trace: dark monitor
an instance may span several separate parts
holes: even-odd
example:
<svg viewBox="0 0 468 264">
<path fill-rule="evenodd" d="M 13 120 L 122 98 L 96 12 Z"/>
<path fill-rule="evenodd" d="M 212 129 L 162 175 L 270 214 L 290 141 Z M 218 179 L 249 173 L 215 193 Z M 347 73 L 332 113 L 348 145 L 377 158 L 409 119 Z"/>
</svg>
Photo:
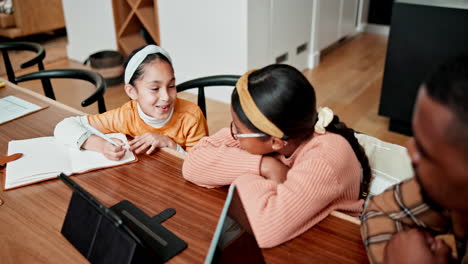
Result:
<svg viewBox="0 0 468 264">
<path fill-rule="evenodd" d="M 205 260 L 205 264 L 216 263 L 265 263 L 260 247 L 259 247 L 246 214 L 235 185 L 231 185 L 214 235 L 207 256 Z"/>
</svg>

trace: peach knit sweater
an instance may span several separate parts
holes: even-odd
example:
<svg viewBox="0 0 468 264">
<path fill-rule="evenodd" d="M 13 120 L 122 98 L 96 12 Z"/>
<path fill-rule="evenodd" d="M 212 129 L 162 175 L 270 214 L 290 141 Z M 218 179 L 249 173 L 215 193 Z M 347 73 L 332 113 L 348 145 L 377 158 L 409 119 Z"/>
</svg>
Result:
<svg viewBox="0 0 468 264">
<path fill-rule="evenodd" d="M 241 149 L 237 141 L 231 138 L 229 129 L 225 128 L 212 136 L 204 138 L 190 150 L 183 164 L 183 174 L 184 178 L 198 185 L 206 187 L 215 187 L 227 185 L 234 183 L 237 187 L 245 209 L 258 243 L 263 248 L 273 247 L 298 236 L 325 218 L 332 210 L 339 210 L 352 215 L 357 215 L 361 212 L 363 200 L 358 200 L 361 174 L 362 169 L 350 145 L 343 137 L 332 133 L 316 134 L 309 140 L 301 144 L 291 156 L 287 158 L 281 155 L 276 157 L 290 168 L 288 172 L 286 181 L 281 184 L 266 179 L 260 176 L 260 164 L 262 156 L 251 154 Z"/>
</svg>

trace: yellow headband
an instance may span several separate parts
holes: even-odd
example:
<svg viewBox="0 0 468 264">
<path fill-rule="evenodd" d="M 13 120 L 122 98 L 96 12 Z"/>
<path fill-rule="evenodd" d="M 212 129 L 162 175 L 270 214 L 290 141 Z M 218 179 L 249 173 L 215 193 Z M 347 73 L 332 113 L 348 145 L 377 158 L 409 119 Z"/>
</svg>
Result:
<svg viewBox="0 0 468 264">
<path fill-rule="evenodd" d="M 237 93 L 238 91 L 241 106 L 244 112 L 251 123 L 260 130 L 267 134 L 275 137 L 282 138 L 285 136 L 284 133 L 263 114 L 256 105 L 248 90 L 248 76 L 256 70 L 250 70 L 240 77 L 236 85 Z"/>
</svg>

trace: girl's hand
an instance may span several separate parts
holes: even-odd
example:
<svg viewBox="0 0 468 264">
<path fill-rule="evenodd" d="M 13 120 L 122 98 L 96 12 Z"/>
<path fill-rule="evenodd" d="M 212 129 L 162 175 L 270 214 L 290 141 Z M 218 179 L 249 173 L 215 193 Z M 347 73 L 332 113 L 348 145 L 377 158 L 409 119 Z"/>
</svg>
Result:
<svg viewBox="0 0 468 264">
<path fill-rule="evenodd" d="M 126 149 L 124 149 L 124 144 L 121 140 L 116 138 L 111 139 L 120 146 L 115 146 L 109 142 L 95 135 L 91 135 L 83 144 L 81 148 L 98 152 L 102 153 L 105 157 L 111 160 L 119 160 L 123 158 L 125 154 Z"/>
<path fill-rule="evenodd" d="M 177 144 L 172 140 L 168 137 L 160 134 L 154 133 L 146 133 L 136 137 L 129 142 L 130 146 L 130 150 L 138 154 L 146 151 L 146 154 L 150 155 L 158 148 L 168 147 L 173 149 L 177 149 Z"/>
<path fill-rule="evenodd" d="M 125 154 L 126 150 L 125 148 L 124 150 L 124 144 L 120 139 L 114 138 L 110 138 L 120 146 L 116 146 L 104 140 L 102 143 L 102 149 L 101 153 L 107 158 L 111 160 L 119 160 L 123 158 Z"/>
<path fill-rule="evenodd" d="M 290 169 L 280 161 L 270 156 L 263 156 L 262 159 L 260 167 L 260 172 L 261 174 L 264 178 L 272 180 L 278 183 L 283 183 L 286 179 L 287 173 Z"/>
</svg>

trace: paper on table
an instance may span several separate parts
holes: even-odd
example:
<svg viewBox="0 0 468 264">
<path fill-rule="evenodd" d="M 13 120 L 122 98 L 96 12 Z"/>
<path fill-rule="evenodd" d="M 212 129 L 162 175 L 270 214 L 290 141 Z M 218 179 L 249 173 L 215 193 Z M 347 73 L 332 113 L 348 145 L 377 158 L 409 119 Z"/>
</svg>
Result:
<svg viewBox="0 0 468 264">
<path fill-rule="evenodd" d="M 19 98 L 14 96 L 8 96 L 0 99 L 0 124 L 4 123 L 17 118 L 36 111 L 41 109 L 42 107 Z"/>
<path fill-rule="evenodd" d="M 106 167 L 113 166 L 119 164 L 128 162 L 134 160 L 135 158 L 134 154 L 130 151 L 126 151 L 124 156 L 121 160 L 117 161 L 110 160 L 106 158 L 103 154 L 97 152 L 89 151 L 77 151 L 74 149 L 69 148 L 68 151 L 69 159 L 71 162 L 71 168 L 73 173 L 80 173 L 98 167 Z M 107 137 L 120 139 L 126 145 L 123 147 L 128 149 L 128 142 L 126 137 L 124 134 L 116 133 L 106 134 Z"/>
<path fill-rule="evenodd" d="M 113 161 L 106 158 L 103 154 L 93 151 L 73 149 L 56 142 L 55 137 L 41 137 L 31 139 L 10 141 L 8 147 L 8 153 L 23 153 L 23 157 L 7 164 L 4 182 L 4 189 L 8 189 L 56 177 L 61 172 L 70 175 L 76 173 L 82 173 L 91 170 L 102 168 L 115 166 L 131 162 L 137 160 L 131 151 L 127 151 L 124 157 L 118 161 Z M 119 133 L 107 134 L 107 135 L 119 139 L 126 143 L 127 141 L 126 136 Z"/>
</svg>

